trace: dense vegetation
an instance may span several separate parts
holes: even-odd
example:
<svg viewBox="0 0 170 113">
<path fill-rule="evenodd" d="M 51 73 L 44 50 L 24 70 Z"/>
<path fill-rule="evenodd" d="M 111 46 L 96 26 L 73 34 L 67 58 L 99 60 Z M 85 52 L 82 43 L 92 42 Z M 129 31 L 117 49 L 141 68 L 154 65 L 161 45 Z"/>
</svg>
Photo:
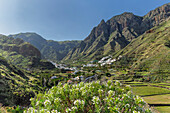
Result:
<svg viewBox="0 0 170 113">
<path fill-rule="evenodd" d="M 32 107 L 30 107 L 27 111 L 27 113 L 36 112 L 45 113 L 50 112 L 54 113 L 58 112 L 65 113 L 63 112 L 74 113 L 80 112 L 83 113 L 87 113 L 87 112 L 91 113 L 95 112 L 98 113 L 103 112 L 107 113 L 111 113 L 116 112 L 114 113 L 125 112 L 131 112 L 135 113 L 139 112 L 146 113 L 151 113 L 150 109 L 146 109 L 145 102 L 139 97 L 132 94 L 130 86 L 127 86 L 122 88 L 121 83 L 117 80 L 114 84 L 111 80 L 105 83 L 100 83 L 99 81 L 95 81 L 97 82 L 85 83 L 82 82 L 76 85 L 72 85 L 66 84 L 62 85 L 60 82 L 57 86 L 52 87 L 49 91 L 44 94 L 38 94 L 36 98 L 31 98 Z"/>
<path fill-rule="evenodd" d="M 17 68 L 17 67 L 7 62 L 4 58 L 0 56 L 0 103 L 4 106 L 13 106 L 17 105 L 24 106 L 28 106 L 30 103 L 29 99 L 32 97 L 33 97 L 39 92 L 43 92 L 47 89 L 52 87 L 54 82 L 52 81 L 50 81 L 51 76 L 54 76 L 54 74 L 59 73 L 59 70 L 55 69 L 51 70 L 45 70 L 45 68 L 42 72 L 40 69 L 30 70 L 29 71 Z M 59 81 L 65 80 L 61 77 L 60 76 Z M 57 80 L 56 81 L 57 83 Z"/>
<path fill-rule="evenodd" d="M 38 77 L 19 69 L 14 66 L 10 64 L 2 57 L 0 57 L 0 103 L 2 103 L 4 105 L 20 105 L 22 104 L 29 105 L 29 98 L 34 96 L 36 91 L 43 89 L 37 84 L 32 81 L 38 80 Z"/>
</svg>

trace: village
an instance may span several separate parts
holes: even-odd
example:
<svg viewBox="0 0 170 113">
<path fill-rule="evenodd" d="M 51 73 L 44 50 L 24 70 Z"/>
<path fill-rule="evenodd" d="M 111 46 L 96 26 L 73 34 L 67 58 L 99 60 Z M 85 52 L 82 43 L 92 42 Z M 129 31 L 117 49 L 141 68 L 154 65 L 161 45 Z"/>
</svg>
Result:
<svg viewBox="0 0 170 113">
<path fill-rule="evenodd" d="M 110 76 L 116 77 L 116 73 L 115 75 L 116 70 L 111 68 L 113 63 L 120 60 L 122 57 L 121 55 L 116 58 L 112 58 L 112 56 L 110 55 L 104 57 L 99 60 L 95 60 L 91 61 L 90 62 L 86 64 L 82 64 L 81 66 L 73 67 L 69 67 L 65 64 L 57 64 L 51 61 L 52 64 L 55 65 L 56 69 L 59 69 L 60 71 L 60 73 L 56 75 L 51 76 L 49 81 L 52 82 L 50 81 L 56 82 L 55 84 L 62 81 L 63 80 L 64 82 L 62 83 L 67 83 L 72 84 L 76 83 L 76 84 L 80 82 L 88 82 L 95 81 L 99 79 L 101 79 L 102 76 L 107 77 L 112 77 Z M 48 80 L 43 80 L 46 81 Z M 106 79 L 105 77 L 104 79 Z"/>
</svg>

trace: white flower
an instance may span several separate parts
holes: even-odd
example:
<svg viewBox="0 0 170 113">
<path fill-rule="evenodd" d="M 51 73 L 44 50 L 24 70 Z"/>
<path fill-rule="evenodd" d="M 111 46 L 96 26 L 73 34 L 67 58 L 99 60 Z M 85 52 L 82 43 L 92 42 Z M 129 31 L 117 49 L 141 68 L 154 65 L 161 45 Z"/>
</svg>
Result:
<svg viewBox="0 0 170 113">
<path fill-rule="evenodd" d="M 71 109 L 74 111 L 77 110 L 77 107 L 73 106 Z"/>
<path fill-rule="evenodd" d="M 98 92 L 101 93 L 104 91 L 101 89 L 99 89 Z"/>
<path fill-rule="evenodd" d="M 47 113 L 49 111 L 46 109 L 42 109 L 41 108 L 40 113 Z"/>
<path fill-rule="evenodd" d="M 56 103 L 60 103 L 61 101 L 61 99 L 59 98 L 57 98 L 53 101 Z"/>
<path fill-rule="evenodd" d="M 131 105 L 127 104 L 126 103 L 125 108 L 129 108 L 130 106 Z"/>
<path fill-rule="evenodd" d="M 81 102 L 80 100 L 75 100 L 74 103 L 74 105 L 78 105 L 82 103 Z"/>
<path fill-rule="evenodd" d="M 71 111 L 70 107 L 69 109 L 68 107 L 66 110 L 67 113 Z"/>
<path fill-rule="evenodd" d="M 141 113 L 138 111 L 133 111 L 133 113 Z"/>
<path fill-rule="evenodd" d="M 39 106 L 40 102 L 41 101 L 37 101 L 36 104 L 36 106 Z"/>
<path fill-rule="evenodd" d="M 80 90 L 81 91 L 85 90 L 85 87 L 81 87 Z"/>
<path fill-rule="evenodd" d="M 95 96 L 94 96 L 92 100 L 93 102 L 93 104 L 99 104 L 100 100 L 99 97 Z"/>
<path fill-rule="evenodd" d="M 78 100 L 80 99 L 74 101 L 74 105 L 84 105 L 86 103 L 82 100 Z"/>
<path fill-rule="evenodd" d="M 52 110 L 51 113 L 61 113 L 56 110 Z"/>
<path fill-rule="evenodd" d="M 27 112 L 30 113 L 34 113 L 35 112 L 36 113 L 38 111 L 36 110 L 32 107 L 30 107 Z"/>
<path fill-rule="evenodd" d="M 111 96 L 115 95 L 115 92 L 111 90 L 110 91 L 109 89 L 108 94 Z"/>
<path fill-rule="evenodd" d="M 108 97 L 104 98 L 105 101 L 109 100 L 108 99 Z"/>
<path fill-rule="evenodd" d="M 35 98 L 30 98 L 30 101 L 33 101 L 34 99 Z"/>
<path fill-rule="evenodd" d="M 51 102 L 48 100 L 47 99 L 44 103 L 45 106 L 50 105 L 51 105 Z"/>
</svg>

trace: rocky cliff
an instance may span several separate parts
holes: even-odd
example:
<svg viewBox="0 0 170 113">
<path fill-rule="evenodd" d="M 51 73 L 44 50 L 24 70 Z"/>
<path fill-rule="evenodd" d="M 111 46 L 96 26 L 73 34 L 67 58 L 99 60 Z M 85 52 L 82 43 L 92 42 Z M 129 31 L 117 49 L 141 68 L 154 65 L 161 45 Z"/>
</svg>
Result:
<svg viewBox="0 0 170 113">
<path fill-rule="evenodd" d="M 139 36 L 149 29 L 157 25 L 161 22 L 167 19 L 170 15 L 170 3 L 168 3 L 151 11 L 143 17 L 137 16 L 131 13 L 126 12 L 120 15 L 115 16 L 106 22 L 103 19 L 98 26 L 94 27 L 88 37 L 84 39 L 78 47 L 69 52 L 67 56 L 63 59 L 65 60 L 74 59 L 87 58 L 92 59 L 97 58 L 104 55 L 110 54 L 119 50 L 120 50 L 128 45 L 131 41 Z"/>
<path fill-rule="evenodd" d="M 159 25 L 147 31 L 143 34 L 131 42 L 124 48 L 116 53 L 115 54 L 113 57 L 116 58 L 121 55 L 124 59 L 121 60 L 116 62 L 116 65 L 118 65 L 120 61 L 121 63 L 122 61 L 121 66 L 124 65 L 131 69 L 135 70 L 137 69 L 141 71 L 145 71 L 155 73 L 160 73 L 165 76 L 165 74 L 169 75 L 170 71 L 169 68 L 170 70 L 170 18 L 168 18 L 168 19 Z M 127 62 L 129 63 L 124 63 Z"/>
</svg>

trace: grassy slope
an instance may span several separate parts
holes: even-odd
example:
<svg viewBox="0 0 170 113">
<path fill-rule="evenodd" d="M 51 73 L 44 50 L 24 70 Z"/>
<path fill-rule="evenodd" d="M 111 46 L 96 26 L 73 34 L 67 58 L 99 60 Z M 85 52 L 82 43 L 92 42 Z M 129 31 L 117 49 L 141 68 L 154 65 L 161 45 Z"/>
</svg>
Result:
<svg viewBox="0 0 170 113">
<path fill-rule="evenodd" d="M 152 104 L 170 104 L 170 94 L 165 94 L 167 95 L 157 95 L 153 96 L 143 97 L 143 98 L 147 103 Z"/>
<path fill-rule="evenodd" d="M 10 62 L 14 64 L 19 67 L 26 68 L 27 68 L 28 64 L 31 64 L 30 59 L 26 57 L 22 56 L 22 55 L 15 52 L 11 52 L 5 51 L 0 49 L 0 55 L 4 57 Z"/>
<path fill-rule="evenodd" d="M 169 83 L 153 83 L 155 84 L 150 83 L 136 82 L 129 82 L 128 84 L 132 86 L 132 89 L 133 93 L 144 97 L 141 97 L 149 104 L 170 104 L 170 90 L 169 90 L 165 88 L 161 88 L 159 87 L 161 84 L 161 86 L 165 87 L 169 85 Z M 169 113 L 170 107 L 168 106 L 153 106 L 154 112 L 157 113 Z M 146 84 L 148 86 L 141 86 L 142 84 Z M 154 87 L 153 86 L 149 86 L 152 85 L 154 85 Z M 159 86 L 157 87 L 155 87 L 155 86 Z M 133 86 L 134 85 L 136 86 Z"/>
<path fill-rule="evenodd" d="M 18 97 L 17 94 L 21 96 L 21 95 L 26 94 L 26 95 L 30 93 L 31 92 L 37 91 L 41 89 L 37 84 L 33 83 L 33 81 L 38 80 L 38 77 L 35 76 L 29 73 L 27 73 L 23 71 L 18 69 L 14 66 L 10 64 L 2 57 L 0 57 L 0 103 L 3 103 L 5 105 L 12 105 L 16 103 L 17 101 L 16 97 Z M 25 97 L 25 100 L 27 100 L 29 98 Z"/>
<path fill-rule="evenodd" d="M 166 106 L 160 106 L 156 107 L 153 107 L 159 111 L 158 113 L 169 113 L 170 109 L 170 107 Z"/>
<path fill-rule="evenodd" d="M 137 87 L 133 87 L 133 90 L 134 94 L 142 96 L 152 95 L 156 95 L 170 93 L 170 90 L 156 87 L 148 86 L 145 87 L 141 86 L 142 87 L 139 86 Z"/>
<path fill-rule="evenodd" d="M 161 70 L 165 72 L 169 72 L 170 66 L 170 49 L 168 46 L 164 46 L 167 45 L 165 44 L 170 42 L 170 20 L 169 20 L 160 25 L 153 28 L 142 35 L 136 39 L 132 41 L 129 45 L 114 55 L 114 57 L 118 57 L 119 55 L 128 56 L 126 57 L 130 58 L 130 62 L 132 62 L 132 68 L 139 68 L 145 70 L 153 71 L 157 71 Z"/>
<path fill-rule="evenodd" d="M 24 68 L 29 68 L 27 67 L 35 63 L 36 62 L 38 62 L 34 60 L 33 62 L 33 59 L 40 59 L 41 56 L 39 51 L 35 47 L 28 43 L 23 41 L 23 40 L 20 39 L 16 39 L 8 37 L 4 35 L 0 35 L 0 56 L 3 56 L 5 58 L 11 63 L 17 66 L 17 67 Z"/>
<path fill-rule="evenodd" d="M 23 40 L 18 38 L 16 39 L 8 37 L 4 35 L 0 35 L 0 56 L 2 56 L 6 59 L 12 64 L 20 68 L 25 69 L 36 69 L 34 68 L 43 69 L 51 69 L 55 68 L 50 62 L 43 60 L 41 60 L 41 54 L 39 50 L 29 43 L 28 42 L 24 42 Z"/>
</svg>

